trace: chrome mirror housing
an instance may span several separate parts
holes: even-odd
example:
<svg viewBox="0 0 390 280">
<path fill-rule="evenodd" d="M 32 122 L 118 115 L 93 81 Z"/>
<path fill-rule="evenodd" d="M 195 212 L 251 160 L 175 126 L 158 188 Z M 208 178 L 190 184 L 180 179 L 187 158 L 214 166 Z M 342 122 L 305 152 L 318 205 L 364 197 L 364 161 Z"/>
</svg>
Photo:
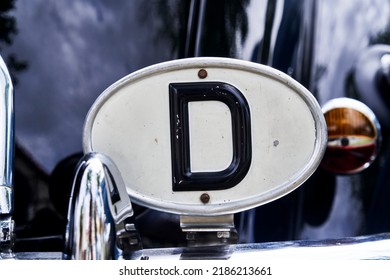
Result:
<svg viewBox="0 0 390 280">
<path fill-rule="evenodd" d="M 133 209 L 120 174 L 114 163 L 107 157 L 101 154 L 95 153 L 91 153 L 85 155 L 79 162 L 74 179 L 73 188 L 69 206 L 68 221 L 65 236 L 65 245 L 63 259 L 94 260 L 100 260 L 126 258 L 134 251 L 140 248 L 141 243 L 137 232 L 131 218 L 133 215 Z"/>
</svg>

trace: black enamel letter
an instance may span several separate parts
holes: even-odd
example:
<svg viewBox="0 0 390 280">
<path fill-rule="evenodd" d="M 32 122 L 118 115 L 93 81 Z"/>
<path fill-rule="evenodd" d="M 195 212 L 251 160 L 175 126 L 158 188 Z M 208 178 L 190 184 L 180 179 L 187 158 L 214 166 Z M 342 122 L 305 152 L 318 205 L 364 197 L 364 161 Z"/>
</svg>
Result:
<svg viewBox="0 0 390 280">
<path fill-rule="evenodd" d="M 242 93 L 236 88 L 230 84 L 219 82 L 200 82 L 198 83 L 173 83 L 169 85 L 171 134 L 173 191 L 200 191 L 229 189 L 238 184 L 246 175 L 250 167 L 252 154 L 251 143 L 251 133 L 250 112 L 248 103 Z M 231 114 L 233 149 L 233 156 L 231 164 L 224 170 L 212 172 L 191 172 L 190 160 L 189 123 L 188 103 L 195 101 L 219 101 L 224 103 L 229 107 Z"/>
</svg>

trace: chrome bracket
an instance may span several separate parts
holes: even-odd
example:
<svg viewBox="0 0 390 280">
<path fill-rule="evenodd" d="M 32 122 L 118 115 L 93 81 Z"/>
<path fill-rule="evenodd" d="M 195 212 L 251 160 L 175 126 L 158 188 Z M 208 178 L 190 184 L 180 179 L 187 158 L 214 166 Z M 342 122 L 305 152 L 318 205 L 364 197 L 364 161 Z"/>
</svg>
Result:
<svg viewBox="0 0 390 280">
<path fill-rule="evenodd" d="M 4 257 L 3 254 L 11 254 L 14 244 L 14 222 L 12 219 L 11 215 L 0 215 L 0 255 L 1 253 L 0 259 Z"/>
<path fill-rule="evenodd" d="M 142 245 L 140 236 L 135 226 L 134 222 L 132 218 L 128 218 L 122 222 L 124 223 L 117 225 L 116 230 L 116 239 L 118 248 L 122 251 L 122 258 L 127 259 L 131 259 L 134 252 L 138 251 L 142 249 Z"/>
<path fill-rule="evenodd" d="M 214 216 L 188 216 L 184 215 L 180 216 L 180 224 L 183 232 L 186 233 L 186 237 L 189 247 L 209 246 L 233 244 L 237 243 L 238 238 L 234 223 L 234 217 L 233 213 L 228 215 Z"/>
</svg>

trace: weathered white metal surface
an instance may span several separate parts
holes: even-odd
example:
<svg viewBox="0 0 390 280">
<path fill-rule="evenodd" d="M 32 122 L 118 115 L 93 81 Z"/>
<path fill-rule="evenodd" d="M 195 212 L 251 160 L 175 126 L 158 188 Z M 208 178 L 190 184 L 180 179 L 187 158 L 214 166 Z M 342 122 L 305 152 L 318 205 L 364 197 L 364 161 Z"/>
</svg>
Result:
<svg viewBox="0 0 390 280">
<path fill-rule="evenodd" d="M 148 67 L 123 78 L 105 90 L 92 107 L 86 119 L 83 137 L 84 152 L 97 152 L 108 155 L 117 165 L 122 174 L 132 201 L 151 208 L 180 214 L 217 215 L 234 213 L 270 202 L 294 190 L 306 180 L 316 169 L 323 155 L 327 139 L 326 127 L 321 110 L 316 100 L 304 87 L 288 76 L 270 67 L 244 61 L 224 58 L 194 58 L 167 62 Z M 222 190 L 174 191 L 172 187 L 172 166 L 176 160 L 172 155 L 172 125 L 170 121 L 170 103 L 169 88 L 172 83 L 189 83 L 200 86 L 206 82 L 213 82 L 231 85 L 241 93 L 247 103 L 250 114 L 250 126 L 251 160 L 249 169 L 241 181 L 232 187 Z M 189 103 L 188 121 L 190 128 L 190 136 L 191 172 L 215 172 L 222 171 L 232 163 L 232 124 L 234 120 L 232 110 L 226 103 L 215 100 L 202 100 Z M 205 193 L 209 196 L 207 202 L 199 198 Z M 206 71 L 206 78 L 199 74 L 202 69 Z M 219 90 L 217 86 L 210 90 Z"/>
</svg>

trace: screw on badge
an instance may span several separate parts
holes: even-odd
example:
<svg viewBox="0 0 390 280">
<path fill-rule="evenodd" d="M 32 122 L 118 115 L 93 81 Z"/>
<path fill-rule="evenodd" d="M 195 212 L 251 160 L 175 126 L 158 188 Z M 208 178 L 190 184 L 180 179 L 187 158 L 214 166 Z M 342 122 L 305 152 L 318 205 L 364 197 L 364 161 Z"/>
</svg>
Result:
<svg viewBox="0 0 390 280">
<path fill-rule="evenodd" d="M 201 202 L 205 204 L 206 204 L 210 201 L 210 197 L 209 194 L 205 193 L 203 193 L 200 197 Z"/>
<path fill-rule="evenodd" d="M 206 78 L 208 74 L 206 70 L 204 69 L 200 69 L 198 72 L 198 76 L 201 80 L 202 79 Z"/>
</svg>

